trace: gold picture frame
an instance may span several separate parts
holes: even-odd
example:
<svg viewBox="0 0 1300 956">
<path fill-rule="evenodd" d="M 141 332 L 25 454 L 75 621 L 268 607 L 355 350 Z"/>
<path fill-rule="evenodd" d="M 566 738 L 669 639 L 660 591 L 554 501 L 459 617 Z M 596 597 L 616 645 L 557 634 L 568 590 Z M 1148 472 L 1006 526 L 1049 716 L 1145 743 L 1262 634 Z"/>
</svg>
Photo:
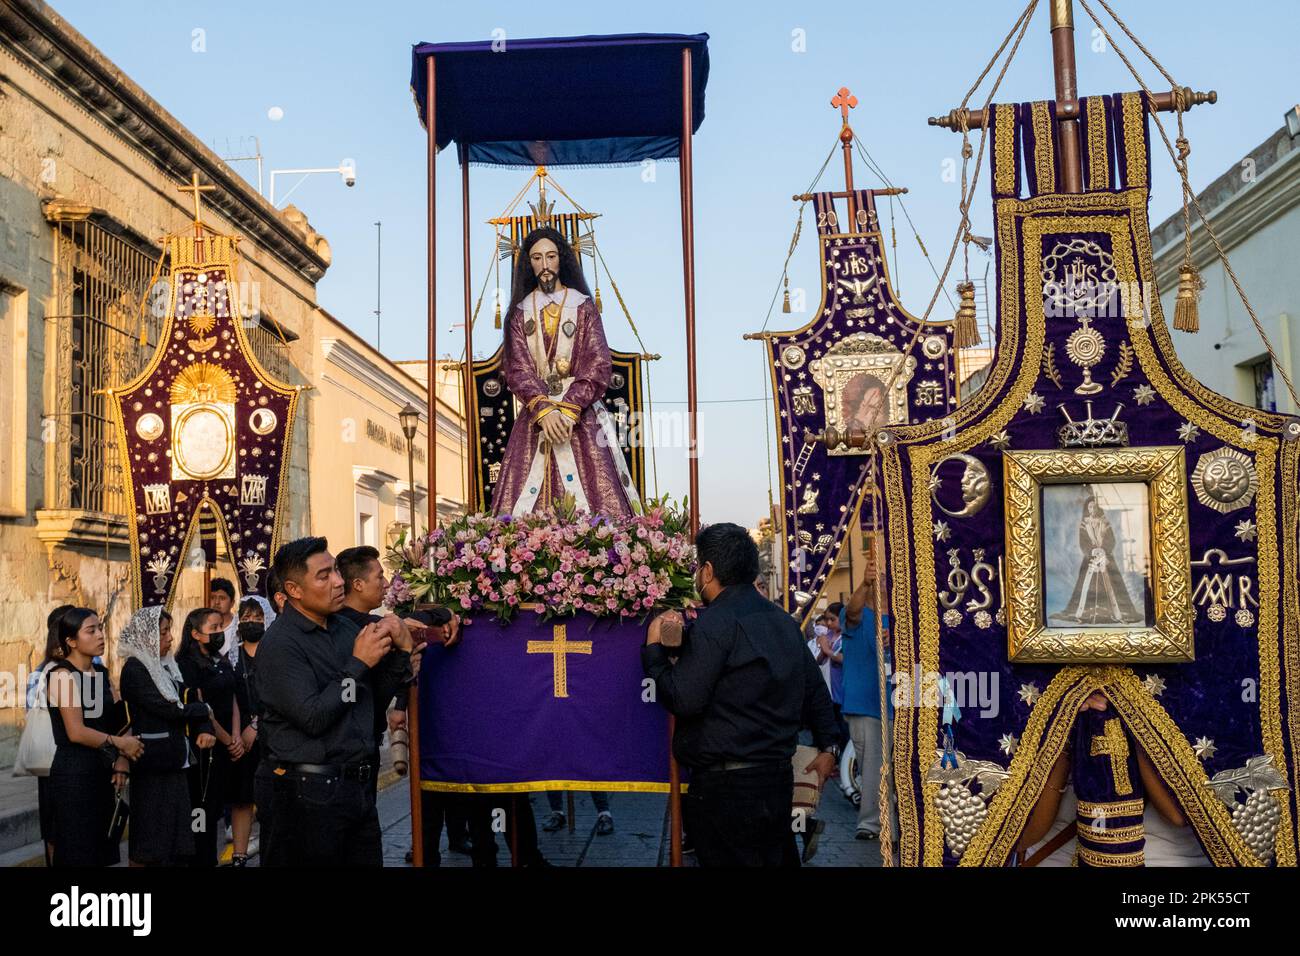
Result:
<svg viewBox="0 0 1300 956">
<path fill-rule="evenodd" d="M 1185 455 L 1182 446 L 1134 448 L 1008 451 L 1003 456 L 1006 545 L 1005 596 L 1009 660 L 1018 663 L 1174 663 L 1194 660 L 1192 599 Z M 1052 554 L 1057 565 L 1072 558 L 1079 561 L 1078 578 L 1066 614 L 1074 614 L 1077 623 L 1065 627 L 1051 622 L 1063 615 L 1048 608 L 1048 561 L 1044 553 L 1045 536 L 1055 530 L 1054 541 L 1062 540 L 1063 529 L 1045 527 L 1051 521 L 1063 526 L 1065 511 L 1054 505 L 1056 515 L 1044 513 L 1045 489 L 1074 485 L 1085 493 L 1077 527 L 1079 555 Z M 1107 529 L 1107 518 L 1097 496 L 1096 488 L 1129 492 L 1130 512 L 1142 512 L 1146 540 L 1135 548 L 1144 556 L 1138 573 L 1145 585 L 1140 602 L 1127 593 L 1113 555 L 1103 547 L 1097 528 Z M 1093 622 L 1084 623 L 1084 594 L 1101 593 L 1115 613 L 1092 613 Z M 1145 494 L 1132 496 L 1133 485 L 1145 487 Z M 1115 590 L 1124 591 L 1117 603 Z"/>
<path fill-rule="evenodd" d="M 858 332 L 844 338 L 828 349 L 822 357 L 808 364 L 815 384 L 821 387 L 827 427 L 844 434 L 853 429 L 864 430 L 908 422 L 908 386 L 918 362 L 914 356 L 906 355 L 888 340 L 870 333 Z M 827 450 L 830 456 L 863 455 L 870 453 L 870 447 L 852 447 L 843 442 Z"/>
</svg>

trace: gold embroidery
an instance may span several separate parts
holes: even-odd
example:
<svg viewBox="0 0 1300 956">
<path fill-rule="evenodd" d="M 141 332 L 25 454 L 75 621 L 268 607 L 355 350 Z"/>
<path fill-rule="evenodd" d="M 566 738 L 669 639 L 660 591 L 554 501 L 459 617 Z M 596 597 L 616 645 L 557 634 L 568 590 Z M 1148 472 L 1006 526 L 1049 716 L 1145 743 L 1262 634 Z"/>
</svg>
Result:
<svg viewBox="0 0 1300 956">
<path fill-rule="evenodd" d="M 1128 760 L 1130 753 L 1126 737 L 1120 720 L 1116 718 L 1105 720 L 1103 734 L 1094 736 L 1090 743 L 1090 756 L 1106 756 L 1109 761 L 1116 793 L 1122 796 L 1134 792 L 1128 770 Z"/>
<path fill-rule="evenodd" d="M 994 125 L 996 132 L 994 152 L 994 174 L 996 193 L 1002 196 L 1012 196 L 1016 193 L 1015 183 L 1017 160 L 1015 148 L 1015 106 L 1011 104 L 994 104 L 990 107 L 994 112 Z"/>
<path fill-rule="evenodd" d="M 1135 842 L 1144 838 L 1144 826 L 1140 824 L 1130 826 L 1114 828 L 1095 828 L 1079 821 L 1078 826 L 1078 833 L 1081 838 L 1095 843 L 1108 844 L 1121 844 Z"/>
<path fill-rule="evenodd" d="M 1110 868 L 1125 867 L 1145 867 L 1144 851 L 1140 850 L 1122 854 L 1114 854 L 1102 853 L 1092 850 L 1085 846 L 1079 844 L 1077 851 L 1079 861 L 1093 867 L 1106 867 Z"/>
<path fill-rule="evenodd" d="M 1146 189 L 1147 185 L 1147 158 L 1145 128 L 1145 109 L 1144 94 L 1136 92 L 1122 94 L 1122 115 L 1127 167 L 1127 187 Z M 1146 204 L 1144 196 L 1143 208 Z"/>
<path fill-rule="evenodd" d="M 547 790 L 594 790 L 620 792 L 669 793 L 670 783 L 614 781 L 536 780 L 513 783 L 485 784 L 473 784 L 426 780 L 421 780 L 420 785 L 423 790 L 435 792 L 470 793 L 526 793 Z M 688 792 L 689 784 L 682 783 L 682 792 Z"/>
<path fill-rule="evenodd" d="M 567 641 L 567 625 L 558 624 L 553 627 L 553 639 L 549 641 L 541 641 L 531 640 L 526 643 L 526 654 L 551 654 L 553 658 L 553 697 L 566 699 L 569 695 L 567 689 L 567 654 L 592 654 L 592 641 Z"/>
<path fill-rule="evenodd" d="M 1031 120 L 1033 125 L 1035 144 L 1033 161 L 1035 165 L 1038 194 L 1056 193 L 1053 131 L 1049 105 L 1046 101 L 1037 101 L 1031 104 Z"/>
<path fill-rule="evenodd" d="M 1107 129 L 1107 113 L 1104 98 L 1100 96 L 1087 97 L 1089 170 L 1089 188 L 1092 192 L 1110 188 L 1110 162 Z"/>
<path fill-rule="evenodd" d="M 1145 813 L 1145 802 L 1140 798 L 1126 801 L 1106 802 L 1079 801 L 1077 805 L 1077 814 L 1079 818 L 1096 819 L 1112 819 L 1117 817 L 1140 816 Z"/>
</svg>

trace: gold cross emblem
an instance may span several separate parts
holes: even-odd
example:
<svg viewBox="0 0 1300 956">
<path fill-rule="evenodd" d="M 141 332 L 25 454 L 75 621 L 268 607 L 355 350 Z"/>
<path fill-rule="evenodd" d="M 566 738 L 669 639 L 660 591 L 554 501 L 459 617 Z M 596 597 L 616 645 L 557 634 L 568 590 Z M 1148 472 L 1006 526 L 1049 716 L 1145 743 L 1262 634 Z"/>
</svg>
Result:
<svg viewBox="0 0 1300 956">
<path fill-rule="evenodd" d="M 1092 738 L 1090 752 L 1092 756 L 1105 756 L 1109 758 L 1113 778 L 1117 795 L 1131 794 L 1133 790 L 1129 774 L 1127 762 L 1130 752 L 1120 719 L 1107 719 L 1104 725 L 1104 734 Z"/>
<path fill-rule="evenodd" d="M 526 649 L 527 654 L 551 654 L 553 658 L 553 695 L 556 699 L 569 697 L 567 690 L 567 655 L 573 653 L 590 655 L 592 651 L 592 641 L 567 641 L 567 625 L 560 624 L 553 627 L 553 639 L 549 641 L 528 641 Z"/>
<path fill-rule="evenodd" d="M 197 236 L 202 227 L 200 199 L 201 193 L 213 191 L 216 187 L 212 185 L 200 185 L 197 171 L 192 173 L 190 184 L 177 187 L 178 191 L 192 193 L 194 205 L 194 221 Z"/>
</svg>

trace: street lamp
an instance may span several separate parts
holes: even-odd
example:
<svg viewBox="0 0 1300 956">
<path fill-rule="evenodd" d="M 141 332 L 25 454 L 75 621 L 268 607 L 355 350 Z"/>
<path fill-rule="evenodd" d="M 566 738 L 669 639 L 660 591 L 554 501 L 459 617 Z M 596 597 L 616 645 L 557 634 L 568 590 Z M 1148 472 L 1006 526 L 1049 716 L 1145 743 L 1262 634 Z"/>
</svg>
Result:
<svg viewBox="0 0 1300 956">
<path fill-rule="evenodd" d="M 399 414 L 399 418 L 402 430 L 407 440 L 408 472 L 409 486 L 409 507 L 411 530 L 411 538 L 415 533 L 415 520 L 416 510 L 414 472 L 413 443 L 418 431 L 420 413 L 416 407 L 408 402 Z"/>
<path fill-rule="evenodd" d="M 301 174 L 302 178 L 289 191 L 284 198 L 288 197 L 309 174 L 331 173 L 340 175 L 344 183 L 348 187 L 354 186 L 356 182 L 356 165 L 353 159 L 344 159 L 337 167 L 273 170 L 270 174 L 270 193 L 269 200 L 272 206 L 276 206 L 275 193 L 275 179 L 277 175 Z"/>
</svg>

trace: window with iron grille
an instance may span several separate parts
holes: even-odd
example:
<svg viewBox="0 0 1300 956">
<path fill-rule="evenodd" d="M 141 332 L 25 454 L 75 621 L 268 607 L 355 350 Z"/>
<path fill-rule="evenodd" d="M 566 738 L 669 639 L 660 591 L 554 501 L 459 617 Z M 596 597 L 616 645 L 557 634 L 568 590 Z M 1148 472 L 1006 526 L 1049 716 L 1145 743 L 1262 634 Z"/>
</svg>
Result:
<svg viewBox="0 0 1300 956">
<path fill-rule="evenodd" d="M 129 381 L 142 371 L 157 345 L 163 319 L 160 309 L 140 308 L 157 264 L 158 250 L 124 233 L 118 234 L 89 218 L 55 221 L 56 315 L 52 316 L 54 349 L 47 350 L 47 359 L 54 362 L 52 409 L 46 416 L 53 420 L 53 479 L 48 507 L 118 515 L 125 515 L 125 483 L 106 389 Z"/>
<path fill-rule="evenodd" d="M 1273 363 L 1271 357 L 1266 357 L 1251 365 L 1254 388 L 1254 406 L 1266 411 L 1277 411 L 1277 404 Z"/>
<path fill-rule="evenodd" d="M 56 315 L 52 316 L 53 337 L 47 360 L 54 362 L 50 418 L 53 423 L 52 480 L 47 489 L 47 508 L 76 510 L 120 516 L 126 516 L 126 484 L 107 389 L 119 387 L 137 377 L 157 348 L 168 300 L 165 273 L 157 273 L 159 248 L 119 227 L 109 219 L 87 215 L 83 206 L 75 217 L 55 219 Z M 261 314 L 244 322 L 250 343 L 264 369 L 284 382 L 292 373 L 286 340 Z M 149 285 L 158 274 L 157 284 L 152 292 Z"/>
</svg>

